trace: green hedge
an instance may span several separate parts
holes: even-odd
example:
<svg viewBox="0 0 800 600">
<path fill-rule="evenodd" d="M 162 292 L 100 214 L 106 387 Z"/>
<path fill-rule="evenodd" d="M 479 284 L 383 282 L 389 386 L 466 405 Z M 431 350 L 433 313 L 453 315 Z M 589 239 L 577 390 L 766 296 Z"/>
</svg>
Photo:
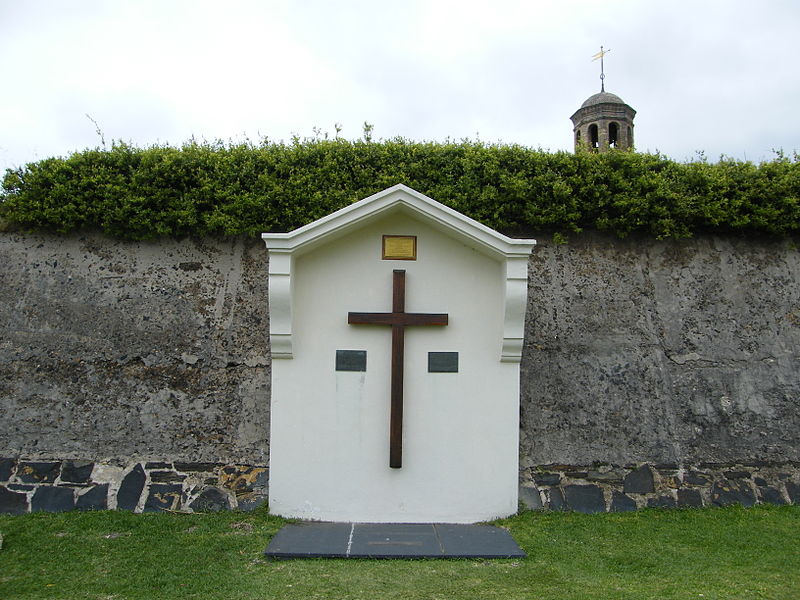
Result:
<svg viewBox="0 0 800 600">
<path fill-rule="evenodd" d="M 506 233 L 550 231 L 558 235 L 590 228 L 611 231 L 622 237 L 635 231 L 659 238 L 689 236 L 698 231 L 737 231 L 786 235 L 800 228 L 800 159 L 779 154 L 774 160 L 757 165 L 729 159 L 681 163 L 656 155 L 629 152 L 593 153 L 550 153 L 514 145 L 496 145 L 465 141 L 460 143 L 418 143 L 400 139 L 376 142 L 335 139 L 253 144 L 188 143 L 179 148 L 158 146 L 142 149 L 118 142 L 107 150 L 87 150 L 62 158 L 50 158 L 6 172 L 0 197 L 0 219 L 20 229 L 64 232 L 94 228 L 120 238 L 141 239 L 159 236 L 254 235 L 267 231 L 288 231 L 399 182 L 403 183 L 486 224 Z"/>
</svg>

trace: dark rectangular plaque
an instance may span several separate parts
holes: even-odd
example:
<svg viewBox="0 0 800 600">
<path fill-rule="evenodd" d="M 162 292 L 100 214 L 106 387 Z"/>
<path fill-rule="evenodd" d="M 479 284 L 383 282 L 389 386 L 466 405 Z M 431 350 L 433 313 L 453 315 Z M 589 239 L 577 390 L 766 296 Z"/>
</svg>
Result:
<svg viewBox="0 0 800 600">
<path fill-rule="evenodd" d="M 453 372 L 458 372 L 458 352 L 428 352 L 428 372 L 436 373 Z"/>
<path fill-rule="evenodd" d="M 366 371 L 366 363 L 367 353 L 363 350 L 336 350 L 336 371 Z"/>
</svg>

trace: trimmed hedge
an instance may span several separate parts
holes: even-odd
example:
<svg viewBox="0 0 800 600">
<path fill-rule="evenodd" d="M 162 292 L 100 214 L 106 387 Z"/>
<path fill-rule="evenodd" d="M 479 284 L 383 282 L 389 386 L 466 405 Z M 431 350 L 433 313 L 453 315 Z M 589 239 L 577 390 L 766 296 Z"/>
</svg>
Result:
<svg viewBox="0 0 800 600">
<path fill-rule="evenodd" d="M 179 148 L 159 146 L 141 149 L 117 142 L 109 150 L 87 150 L 62 158 L 49 158 L 5 173 L 0 201 L 0 218 L 19 229 L 64 232 L 97 228 L 110 235 L 134 240 L 160 236 L 255 235 L 267 231 L 288 231 L 392 185 L 401 182 L 496 229 L 509 233 L 550 231 L 559 235 L 588 228 L 612 231 L 621 236 L 636 232 L 660 238 L 683 238 L 700 231 L 736 231 L 786 235 L 800 228 L 800 159 L 778 154 L 774 160 L 757 165 L 725 158 L 714 164 L 703 160 L 681 163 L 656 155 L 630 152 L 590 153 L 545 152 L 514 145 L 497 145 L 466 141 L 459 143 L 420 143 L 399 139 L 378 142 L 335 139 L 253 144 L 188 143 Z"/>
</svg>

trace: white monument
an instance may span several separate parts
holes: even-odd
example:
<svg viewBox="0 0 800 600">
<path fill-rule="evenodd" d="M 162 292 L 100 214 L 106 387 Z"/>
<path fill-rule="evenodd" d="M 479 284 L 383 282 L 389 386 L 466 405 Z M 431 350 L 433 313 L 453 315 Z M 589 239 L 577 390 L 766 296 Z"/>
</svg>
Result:
<svg viewBox="0 0 800 600">
<path fill-rule="evenodd" d="M 269 287 L 272 369 L 269 508 L 272 513 L 287 517 L 327 521 L 471 523 L 510 515 L 517 511 L 519 400 L 519 368 L 527 294 L 527 263 L 535 240 L 511 239 L 403 185 L 396 185 L 292 232 L 263 234 L 269 253 Z"/>
</svg>

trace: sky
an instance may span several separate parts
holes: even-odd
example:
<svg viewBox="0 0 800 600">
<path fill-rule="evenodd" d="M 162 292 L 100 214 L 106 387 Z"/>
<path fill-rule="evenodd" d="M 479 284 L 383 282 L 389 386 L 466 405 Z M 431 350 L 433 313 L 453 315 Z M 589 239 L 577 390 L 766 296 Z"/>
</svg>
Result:
<svg viewBox="0 0 800 600">
<path fill-rule="evenodd" d="M 591 59 L 604 46 L 605 87 L 635 109 L 636 150 L 660 153 L 677 160 L 693 160 L 701 152 L 712 162 L 722 155 L 757 162 L 774 158 L 774 150 L 800 151 L 800 78 L 797 61 L 800 3 L 796 0 L 407 0 L 213 0 L 0 0 L 0 172 L 42 159 L 122 141 L 144 147 L 156 144 L 178 145 L 190 139 L 233 142 L 333 136 L 360 139 L 365 121 L 373 126 L 373 139 L 405 138 L 416 141 L 477 140 L 521 145 L 550 151 L 573 150 L 571 116 L 589 96 L 600 91 L 600 63 Z"/>
</svg>

